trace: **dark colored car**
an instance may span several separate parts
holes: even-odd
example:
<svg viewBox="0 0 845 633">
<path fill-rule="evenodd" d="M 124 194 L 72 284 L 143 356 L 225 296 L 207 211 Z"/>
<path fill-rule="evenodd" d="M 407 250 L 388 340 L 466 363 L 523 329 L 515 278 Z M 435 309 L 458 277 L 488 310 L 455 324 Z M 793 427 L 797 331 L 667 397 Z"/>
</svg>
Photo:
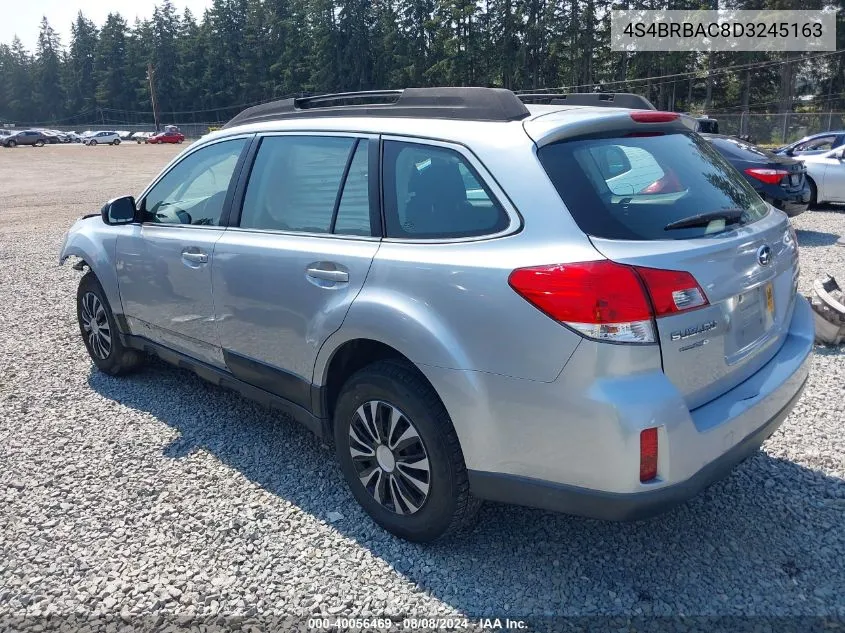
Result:
<svg viewBox="0 0 845 633">
<path fill-rule="evenodd" d="M 152 136 L 146 140 L 146 143 L 154 144 L 169 143 L 174 144 L 181 143 L 185 140 L 185 136 L 179 132 L 167 131 Z"/>
<path fill-rule="evenodd" d="M 40 147 L 46 144 L 47 140 L 44 134 L 38 131 L 30 130 L 17 132 L 6 137 L 0 137 L 0 143 L 5 147 L 15 147 L 19 145 L 28 145 Z"/>
<path fill-rule="evenodd" d="M 696 132 L 703 133 L 718 134 L 719 132 L 718 120 L 705 116 L 696 119 L 697 122 L 696 127 Z"/>
<path fill-rule="evenodd" d="M 702 134 L 725 159 L 742 174 L 764 200 L 792 217 L 804 212 L 810 203 L 811 191 L 806 178 L 806 169 L 803 163 L 786 156 L 780 156 L 737 138 L 723 135 Z"/>
<path fill-rule="evenodd" d="M 824 153 L 845 145 L 845 131 L 829 131 L 808 136 L 790 144 L 777 148 L 772 151 L 776 154 L 790 156 Z"/>
</svg>

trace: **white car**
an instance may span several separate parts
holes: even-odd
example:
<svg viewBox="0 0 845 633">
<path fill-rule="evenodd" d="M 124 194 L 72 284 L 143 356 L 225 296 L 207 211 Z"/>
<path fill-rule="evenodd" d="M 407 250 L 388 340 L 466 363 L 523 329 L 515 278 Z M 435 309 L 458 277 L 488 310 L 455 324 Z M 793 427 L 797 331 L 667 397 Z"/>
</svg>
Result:
<svg viewBox="0 0 845 633">
<path fill-rule="evenodd" d="M 119 145 L 121 141 L 120 135 L 114 131 L 101 131 L 99 132 L 95 132 L 90 135 L 85 137 L 83 142 L 87 145 L 92 146 L 102 144 Z"/>
<path fill-rule="evenodd" d="M 805 154 L 795 156 L 796 159 L 801 161 L 805 164 L 807 171 L 807 177 L 811 190 L 811 204 L 819 204 L 829 202 L 845 202 L 845 147 L 841 147 L 821 154 L 809 155 Z"/>
</svg>

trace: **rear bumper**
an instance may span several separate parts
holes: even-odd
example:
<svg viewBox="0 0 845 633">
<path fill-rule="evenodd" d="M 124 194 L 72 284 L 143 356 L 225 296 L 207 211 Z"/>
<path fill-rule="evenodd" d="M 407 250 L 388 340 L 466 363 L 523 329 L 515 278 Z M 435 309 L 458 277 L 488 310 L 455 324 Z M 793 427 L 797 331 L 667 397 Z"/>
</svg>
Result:
<svg viewBox="0 0 845 633">
<path fill-rule="evenodd" d="M 690 499 L 707 487 L 728 475 L 736 466 L 758 450 L 762 443 L 777 430 L 799 399 L 806 384 L 806 378 L 798 391 L 787 404 L 770 420 L 727 452 L 705 466 L 686 481 L 649 491 L 636 493 L 612 493 L 506 474 L 470 471 L 469 478 L 471 489 L 476 496 L 487 500 L 538 508 L 599 519 L 618 521 L 638 520 L 654 516 Z"/>
<path fill-rule="evenodd" d="M 467 464 L 472 492 L 480 498 L 611 520 L 628 520 L 653 515 L 689 498 L 724 476 L 753 452 L 778 428 L 800 397 L 809 374 L 814 332 L 812 311 L 806 300 L 798 295 L 784 342 L 771 360 L 750 377 L 721 396 L 691 411 L 685 401 L 646 348 L 630 347 L 609 349 L 606 345 L 585 341 L 580 345 L 557 380 L 549 383 L 521 380 L 496 375 L 421 367 L 443 400 L 455 424 Z M 653 482 L 639 482 L 639 436 L 642 429 L 657 427 L 659 443 L 658 476 Z M 620 368 L 619 354 L 628 354 Z"/>
<path fill-rule="evenodd" d="M 764 194 L 764 199 L 778 209 L 783 211 L 790 217 L 794 217 L 806 211 L 810 202 L 811 194 L 809 187 L 805 186 L 803 190 L 799 192 L 793 193 L 778 192 L 777 197 Z"/>
</svg>

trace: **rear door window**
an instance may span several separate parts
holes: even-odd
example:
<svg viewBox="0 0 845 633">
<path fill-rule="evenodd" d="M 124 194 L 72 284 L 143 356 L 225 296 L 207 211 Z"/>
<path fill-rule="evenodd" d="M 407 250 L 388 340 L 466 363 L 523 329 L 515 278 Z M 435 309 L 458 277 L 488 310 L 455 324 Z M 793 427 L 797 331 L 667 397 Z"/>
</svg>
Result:
<svg viewBox="0 0 845 633">
<path fill-rule="evenodd" d="M 576 222 L 585 233 L 600 238 L 634 240 L 678 239 L 699 237 L 758 220 L 766 214 L 768 208 L 749 184 L 705 141 L 696 135 L 681 133 L 658 133 L 651 135 L 614 136 L 563 141 L 542 147 L 538 152 L 541 163 Z M 702 214 L 716 214 L 729 219 L 715 219 L 698 226 L 673 228 L 672 224 Z"/>
<path fill-rule="evenodd" d="M 266 137 L 262 141 L 252 169 L 243 204 L 240 226 L 244 228 L 312 233 L 334 233 L 365 236 L 371 234 L 368 180 L 368 141 L 349 137 L 292 135 Z"/>
<path fill-rule="evenodd" d="M 366 236 L 372 236 L 369 188 L 369 143 L 362 139 L 358 144 L 354 155 L 351 160 L 336 214 L 334 229 L 335 234 Z"/>
</svg>

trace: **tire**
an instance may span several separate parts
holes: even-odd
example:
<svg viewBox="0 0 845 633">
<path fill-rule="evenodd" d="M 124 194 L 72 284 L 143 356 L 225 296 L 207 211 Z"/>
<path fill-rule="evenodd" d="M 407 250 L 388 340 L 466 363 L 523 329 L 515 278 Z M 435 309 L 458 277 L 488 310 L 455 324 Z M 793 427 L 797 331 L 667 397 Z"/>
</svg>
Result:
<svg viewBox="0 0 845 633">
<path fill-rule="evenodd" d="M 43 147 L 45 144 L 44 140 L 42 139 L 38 139 L 34 144 L 35 147 Z"/>
<path fill-rule="evenodd" d="M 5 146 L 8 148 L 15 148 L 17 145 L 16 141 L 12 140 L 11 140 L 7 142 Z"/>
<path fill-rule="evenodd" d="M 334 415 L 334 445 L 341 469 L 354 497 L 376 523 L 393 534 L 409 541 L 426 542 L 451 536 L 472 526 L 482 502 L 470 495 L 467 471 L 457 435 L 447 412 L 435 391 L 414 367 L 408 363 L 390 360 L 375 362 L 352 375 L 341 390 Z M 382 421 L 384 426 L 365 426 L 369 419 Z M 411 478 L 407 470 L 409 463 L 419 466 L 425 463 L 429 468 L 411 468 Z M 378 487 L 382 501 L 375 499 Z M 393 433 L 388 432 L 394 419 Z"/>
<path fill-rule="evenodd" d="M 177 142 L 177 144 L 181 144 L 183 143 L 183 139 L 179 139 Z"/>
<path fill-rule="evenodd" d="M 115 146 L 120 145 L 121 141 L 120 139 L 115 139 L 111 144 Z"/>
<path fill-rule="evenodd" d="M 95 146 L 99 143 L 95 140 L 92 140 L 88 142 L 89 147 L 90 146 Z"/>
<path fill-rule="evenodd" d="M 114 376 L 130 373 L 142 366 L 144 358 L 141 352 L 125 347 L 121 342 L 114 317 L 104 292 L 93 272 L 87 272 L 80 281 L 77 293 L 77 315 L 80 331 L 86 348 L 94 364 L 101 371 Z M 96 331 L 92 334 L 89 324 L 93 319 Z M 96 334 L 104 334 L 108 341 Z"/>
</svg>

